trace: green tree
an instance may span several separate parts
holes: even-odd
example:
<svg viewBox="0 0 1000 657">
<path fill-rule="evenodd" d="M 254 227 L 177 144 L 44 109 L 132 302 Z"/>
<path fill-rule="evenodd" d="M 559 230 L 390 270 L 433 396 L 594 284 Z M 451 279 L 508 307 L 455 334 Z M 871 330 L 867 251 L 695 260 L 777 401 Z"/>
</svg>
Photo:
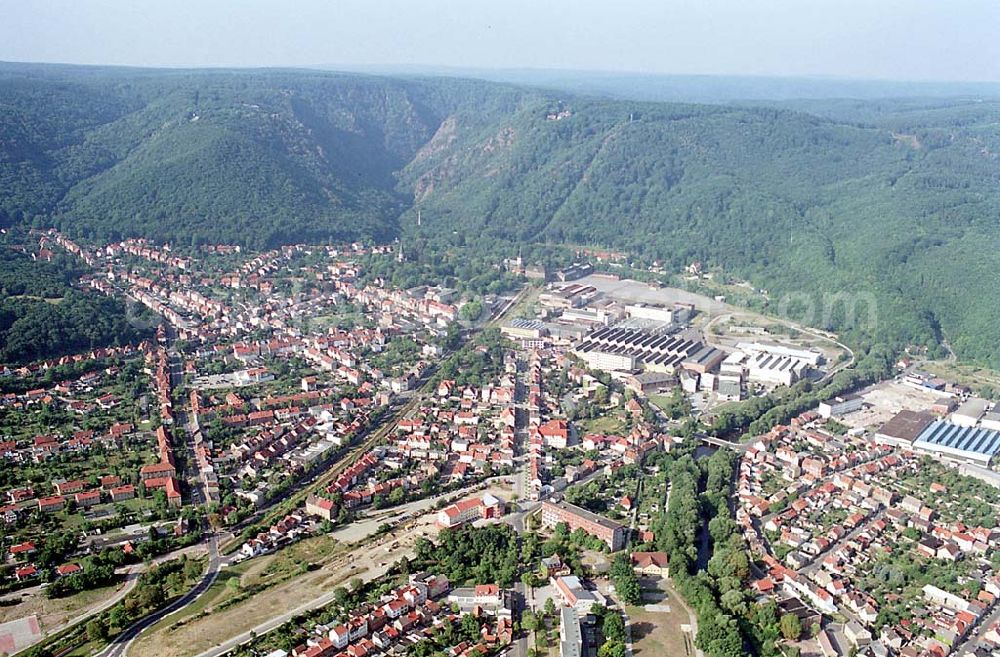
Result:
<svg viewBox="0 0 1000 657">
<path fill-rule="evenodd" d="M 802 627 L 800 619 L 794 614 L 786 614 L 780 617 L 780 630 L 782 635 L 785 639 L 793 641 L 799 639 L 802 633 Z"/>
<path fill-rule="evenodd" d="M 612 611 L 605 615 L 601 628 L 603 634 L 606 640 L 611 641 L 624 641 L 625 637 L 625 624 L 621 615 L 616 612 Z"/>
<path fill-rule="evenodd" d="M 539 627 L 539 621 L 537 616 L 532 610 L 525 610 L 522 614 L 521 626 L 528 631 L 536 631 Z"/>
<path fill-rule="evenodd" d="M 598 657 L 625 657 L 625 644 L 621 641 L 607 641 L 598 649 Z"/>
<path fill-rule="evenodd" d="M 474 642 L 480 640 L 480 626 L 478 620 L 470 614 L 466 614 L 462 616 L 461 625 L 462 634 L 468 640 Z"/>
<path fill-rule="evenodd" d="M 478 300 L 471 300 L 463 305 L 460 310 L 460 315 L 462 319 L 471 322 L 478 320 L 483 311 L 482 303 Z"/>
<path fill-rule="evenodd" d="M 129 620 L 124 608 L 120 605 L 116 605 L 111 610 L 109 614 L 109 620 L 111 625 L 119 629 L 124 629 L 129 624 Z"/>
<path fill-rule="evenodd" d="M 202 571 L 202 567 L 201 563 L 193 559 L 190 559 L 186 561 L 184 568 L 184 577 L 189 580 L 197 580 L 201 575 Z"/>
<path fill-rule="evenodd" d="M 102 618 L 98 617 L 88 622 L 86 628 L 88 639 L 93 642 L 104 642 L 108 636 L 108 628 L 107 624 Z"/>
</svg>

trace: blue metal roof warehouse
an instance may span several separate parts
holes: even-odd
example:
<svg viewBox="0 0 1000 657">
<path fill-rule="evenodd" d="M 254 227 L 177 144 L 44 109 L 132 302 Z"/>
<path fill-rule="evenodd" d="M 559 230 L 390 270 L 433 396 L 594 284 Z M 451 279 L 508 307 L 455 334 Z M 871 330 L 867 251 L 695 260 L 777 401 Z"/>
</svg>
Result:
<svg viewBox="0 0 1000 657">
<path fill-rule="evenodd" d="M 948 457 L 982 465 L 988 466 L 994 457 L 1000 450 L 1000 432 L 976 427 L 964 427 L 941 420 L 937 420 L 926 427 L 913 442 L 913 447 L 925 451 L 937 453 Z"/>
</svg>

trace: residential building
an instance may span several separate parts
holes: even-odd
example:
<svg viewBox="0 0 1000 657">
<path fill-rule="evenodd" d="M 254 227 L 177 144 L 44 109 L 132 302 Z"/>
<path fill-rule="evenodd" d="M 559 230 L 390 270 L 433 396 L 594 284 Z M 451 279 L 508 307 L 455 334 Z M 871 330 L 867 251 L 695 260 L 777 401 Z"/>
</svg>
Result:
<svg viewBox="0 0 1000 657">
<path fill-rule="evenodd" d="M 634 552 L 631 556 L 631 561 L 634 571 L 639 574 L 662 577 L 669 577 L 668 556 L 665 552 Z"/>
<path fill-rule="evenodd" d="M 587 533 L 604 541 L 612 551 L 616 551 L 624 547 L 625 537 L 625 527 L 619 523 L 586 510 L 580 507 L 564 502 L 555 502 L 545 501 L 542 506 L 542 524 L 552 527 L 561 522 L 565 522 L 571 531 L 581 529 Z"/>
<path fill-rule="evenodd" d="M 574 607 L 567 606 L 560 609 L 560 657 L 583 657 L 583 641 L 579 618 L 579 614 Z"/>
</svg>

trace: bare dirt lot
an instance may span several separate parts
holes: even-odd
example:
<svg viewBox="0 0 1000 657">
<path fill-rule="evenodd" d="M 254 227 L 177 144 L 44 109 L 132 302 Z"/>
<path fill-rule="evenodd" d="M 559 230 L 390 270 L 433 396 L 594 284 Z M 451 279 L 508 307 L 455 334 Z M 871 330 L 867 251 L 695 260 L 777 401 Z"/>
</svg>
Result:
<svg viewBox="0 0 1000 657">
<path fill-rule="evenodd" d="M 665 287 L 652 287 L 642 282 L 630 279 L 615 280 L 601 275 L 590 275 L 573 282 L 583 285 L 591 285 L 607 296 L 629 303 L 645 303 L 661 305 L 671 305 L 678 302 L 683 303 L 691 303 L 700 311 L 709 315 L 720 314 L 732 309 L 729 306 L 706 296 L 675 288 Z"/>
<path fill-rule="evenodd" d="M 868 408 L 837 418 L 839 422 L 852 428 L 862 428 L 879 427 L 902 410 L 924 411 L 929 409 L 935 402 L 940 401 L 943 397 L 928 390 L 920 390 L 894 380 L 881 383 L 862 395 Z"/>
</svg>

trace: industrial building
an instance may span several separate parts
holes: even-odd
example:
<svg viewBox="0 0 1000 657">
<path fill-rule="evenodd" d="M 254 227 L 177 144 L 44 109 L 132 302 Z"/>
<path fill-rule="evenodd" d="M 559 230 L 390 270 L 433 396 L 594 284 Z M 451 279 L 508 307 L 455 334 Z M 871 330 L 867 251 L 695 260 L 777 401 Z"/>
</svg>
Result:
<svg viewBox="0 0 1000 657">
<path fill-rule="evenodd" d="M 913 442 L 912 448 L 983 467 L 989 467 L 1000 448 L 1000 432 L 981 428 L 964 426 L 941 420 L 933 422 L 922 431 Z"/>
<path fill-rule="evenodd" d="M 743 397 L 743 393 L 742 376 L 734 374 L 720 374 L 717 378 L 717 393 L 719 397 L 728 401 L 740 401 Z"/>
<path fill-rule="evenodd" d="M 580 352 L 575 352 L 587 365 L 590 369 L 611 372 L 630 372 L 636 370 L 638 366 L 637 360 L 634 356 L 603 351 L 591 350 Z"/>
<path fill-rule="evenodd" d="M 631 375 L 624 377 L 623 382 L 627 387 L 640 394 L 647 395 L 656 393 L 670 387 L 675 381 L 675 377 L 666 373 L 658 372 L 642 372 L 642 373 Z"/>
<path fill-rule="evenodd" d="M 540 339 L 548 334 L 548 329 L 541 321 L 530 319 L 517 318 L 512 320 L 507 324 L 501 327 L 500 330 L 502 335 L 516 339 Z"/>
<path fill-rule="evenodd" d="M 810 349 L 800 349 L 781 344 L 754 342 L 741 342 L 737 344 L 737 349 L 744 352 L 752 354 L 767 354 L 775 356 L 781 356 L 802 361 L 812 367 L 816 367 L 821 364 L 823 357 L 822 352 Z"/>
<path fill-rule="evenodd" d="M 800 350 L 775 346 L 772 350 L 770 346 L 757 343 L 738 343 L 741 350 L 733 352 L 722 360 L 719 367 L 722 374 L 741 376 L 750 381 L 770 386 L 784 385 L 789 386 L 801 379 L 812 365 L 814 358 L 800 358 L 793 354 L 797 354 Z M 764 350 L 765 345 L 769 350 Z"/>
<path fill-rule="evenodd" d="M 593 273 L 594 271 L 593 265 L 588 262 L 577 263 L 556 272 L 556 276 L 559 280 L 564 282 L 578 279 Z"/>
<path fill-rule="evenodd" d="M 986 400 L 979 398 L 970 398 L 959 406 L 952 415 L 951 420 L 956 425 L 967 427 L 975 427 L 986 413 L 988 405 Z"/>
<path fill-rule="evenodd" d="M 668 325 L 674 323 L 674 314 L 672 309 L 662 307 L 643 305 L 645 304 L 635 304 L 626 306 L 626 311 L 629 317 L 651 320 L 664 323 Z"/>
<path fill-rule="evenodd" d="M 704 346 L 701 342 L 666 333 L 624 328 L 608 327 L 596 330 L 574 347 L 574 353 L 589 363 L 587 354 L 593 352 L 612 354 L 634 359 L 634 366 L 642 366 L 647 369 L 671 373 L 678 369 L 685 360 L 702 350 Z M 627 369 L 622 362 L 617 362 L 614 369 L 623 370 Z"/>
<path fill-rule="evenodd" d="M 609 325 L 611 320 L 611 316 L 603 310 L 599 309 L 582 308 L 580 309 L 565 309 L 559 319 L 559 321 L 570 323 L 578 323 L 593 324 L 605 326 Z"/>
<path fill-rule="evenodd" d="M 839 417 L 855 411 L 860 410 L 863 406 L 863 401 L 861 397 L 857 395 L 846 395 L 841 397 L 836 397 L 832 399 L 820 402 L 818 406 L 818 412 L 821 417 L 826 418 Z"/>
<path fill-rule="evenodd" d="M 807 368 L 806 362 L 790 356 L 761 352 L 750 355 L 747 365 L 748 380 L 773 385 L 781 385 L 790 386 L 801 379 Z"/>
<path fill-rule="evenodd" d="M 699 350 L 682 362 L 682 367 L 687 370 L 701 374 L 709 372 L 713 370 L 719 366 L 728 355 L 721 350 L 710 346 L 704 346 Z"/>
<path fill-rule="evenodd" d="M 748 358 L 746 353 L 741 351 L 734 351 L 725 358 L 720 365 L 720 373 L 725 374 L 733 374 L 742 376 L 745 372 L 745 364 Z"/>
<path fill-rule="evenodd" d="M 934 416 L 928 413 L 909 410 L 902 410 L 882 426 L 875 436 L 877 441 L 896 446 L 909 447 L 918 436 L 935 420 Z"/>
<path fill-rule="evenodd" d="M 568 309 L 582 307 L 600 295 L 594 286 L 572 283 L 541 293 L 538 298 L 540 304 L 547 307 Z"/>
</svg>

